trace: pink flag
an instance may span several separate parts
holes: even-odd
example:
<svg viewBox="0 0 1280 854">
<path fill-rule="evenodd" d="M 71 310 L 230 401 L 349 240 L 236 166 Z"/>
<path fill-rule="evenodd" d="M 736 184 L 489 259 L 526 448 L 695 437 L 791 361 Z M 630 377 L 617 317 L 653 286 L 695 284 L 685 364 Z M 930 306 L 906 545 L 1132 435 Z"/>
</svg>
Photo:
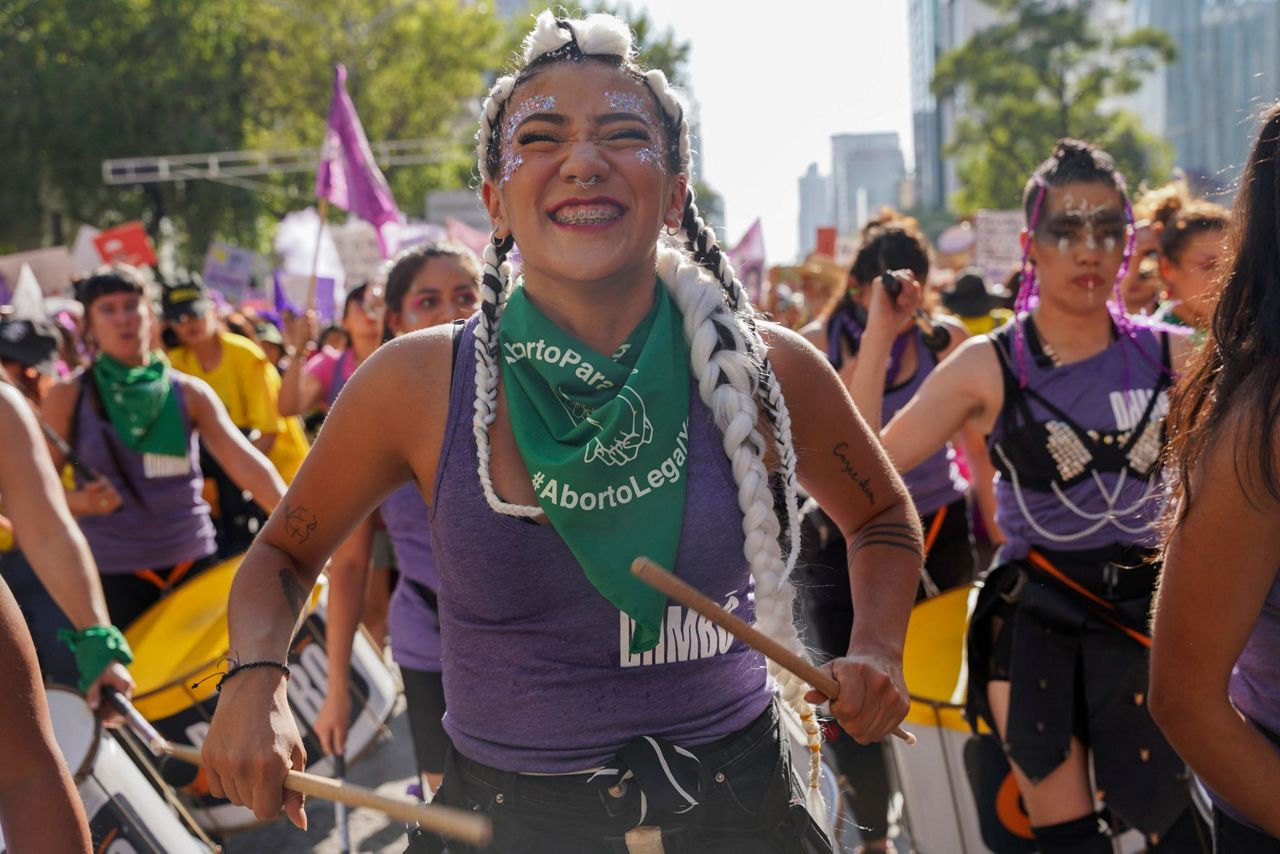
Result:
<svg viewBox="0 0 1280 854">
<path fill-rule="evenodd" d="M 444 224 L 448 239 L 460 243 L 473 251 L 478 257 L 482 257 L 486 247 L 490 239 L 490 235 L 477 229 L 462 221 L 451 217 L 446 217 Z"/>
<path fill-rule="evenodd" d="M 390 257 L 399 243 L 395 235 L 396 228 L 403 220 L 384 177 L 376 164 L 363 128 L 345 86 L 347 70 L 339 63 L 335 68 L 334 88 L 315 189 L 316 197 L 327 199 L 333 204 L 373 224 L 378 234 L 380 248 L 384 257 Z"/>
<path fill-rule="evenodd" d="M 739 280 L 745 287 L 750 301 L 757 306 L 761 305 L 765 266 L 765 251 L 760 218 L 756 218 L 736 246 L 726 251 L 736 271 Z"/>
</svg>

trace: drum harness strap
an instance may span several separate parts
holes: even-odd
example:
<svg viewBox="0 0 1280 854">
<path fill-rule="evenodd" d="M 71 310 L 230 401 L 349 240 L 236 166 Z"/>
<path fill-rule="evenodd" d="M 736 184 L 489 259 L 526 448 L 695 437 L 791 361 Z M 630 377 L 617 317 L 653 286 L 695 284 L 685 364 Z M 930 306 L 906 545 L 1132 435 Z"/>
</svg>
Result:
<svg viewBox="0 0 1280 854">
<path fill-rule="evenodd" d="M 1152 641 L 1150 636 L 1122 622 L 1115 614 L 1116 609 L 1113 605 L 1076 582 L 1056 567 L 1043 555 L 1043 554 L 1032 548 L 1027 557 L 1028 564 L 1067 590 L 1084 600 L 1083 605 L 1091 614 L 1124 634 L 1144 647 L 1150 649 Z"/>
</svg>

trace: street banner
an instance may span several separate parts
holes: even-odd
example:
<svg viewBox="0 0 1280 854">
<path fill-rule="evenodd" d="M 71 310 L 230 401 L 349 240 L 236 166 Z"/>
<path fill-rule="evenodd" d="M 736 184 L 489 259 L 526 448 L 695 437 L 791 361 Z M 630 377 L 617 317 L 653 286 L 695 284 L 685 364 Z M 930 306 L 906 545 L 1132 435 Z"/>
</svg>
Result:
<svg viewBox="0 0 1280 854">
<path fill-rule="evenodd" d="M 48 295 L 70 293 L 73 268 L 71 256 L 66 247 L 56 246 L 36 250 L 0 256 L 0 277 L 6 282 L 10 295 L 14 291 L 24 266 L 29 267 L 42 293 Z"/>
<path fill-rule="evenodd" d="M 762 232 L 761 220 L 757 218 L 736 245 L 726 252 L 730 259 L 751 303 L 758 307 L 762 305 L 765 259 L 765 249 Z"/>
<path fill-rule="evenodd" d="M 141 221 L 132 221 L 103 231 L 94 238 L 94 244 L 104 261 L 109 263 L 118 262 L 136 266 L 144 266 L 155 267 L 157 260 L 152 243 Z"/>
<path fill-rule="evenodd" d="M 235 305 L 241 302 L 251 287 L 253 269 L 256 258 L 256 253 L 228 244 L 216 242 L 211 244 L 207 252 L 202 271 L 202 276 L 206 285 L 219 291 L 229 303 Z"/>
<path fill-rule="evenodd" d="M 295 274 L 277 270 L 273 275 L 274 289 L 274 303 L 276 311 L 282 313 L 288 312 L 300 316 L 307 310 L 311 280 L 309 274 Z M 315 285 L 315 298 L 314 309 L 318 318 L 323 321 L 328 322 L 339 320 L 337 307 L 345 296 L 345 292 L 339 297 L 335 280 L 327 277 L 317 277 Z"/>
<path fill-rule="evenodd" d="M 344 65 L 336 64 L 333 93 L 316 182 L 315 195 L 371 223 L 376 228 L 382 257 L 390 258 L 398 244 L 394 233 L 396 228 L 403 220 L 385 179 L 376 163 L 363 128 L 345 86 L 347 73 Z"/>
<path fill-rule="evenodd" d="M 973 264 L 983 270 L 989 282 L 1002 285 L 1021 264 L 1022 252 L 1019 238 L 1024 222 L 1023 212 L 1016 210 L 980 210 L 973 219 L 975 236 Z"/>
</svg>

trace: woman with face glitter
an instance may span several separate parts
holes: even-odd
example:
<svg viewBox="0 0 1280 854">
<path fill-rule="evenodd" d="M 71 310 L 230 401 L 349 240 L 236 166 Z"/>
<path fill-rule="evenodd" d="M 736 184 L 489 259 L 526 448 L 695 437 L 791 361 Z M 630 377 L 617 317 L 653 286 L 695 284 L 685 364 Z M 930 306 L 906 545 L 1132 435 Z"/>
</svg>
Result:
<svg viewBox="0 0 1280 854">
<path fill-rule="evenodd" d="M 451 750 L 436 801 L 489 813 L 495 824 L 492 851 L 610 852 L 660 840 L 667 851 L 808 852 L 831 850 L 803 803 L 816 798 L 819 729 L 811 704 L 825 698 L 704 620 L 637 582 L 628 567 L 644 554 L 800 654 L 784 542 L 796 543 L 795 497 L 798 481 L 830 511 L 849 543 L 851 588 L 858 613 L 846 655 L 825 665 L 841 688 L 830 707 L 842 726 L 861 742 L 885 738 L 909 706 L 900 668 L 906 623 L 921 564 L 921 531 L 904 487 L 822 355 L 795 334 L 758 321 L 690 190 L 690 137 L 683 109 L 662 73 L 638 68 L 628 27 L 610 15 L 567 21 L 544 11 L 526 40 L 520 69 L 497 81 L 484 104 L 477 147 L 485 202 L 494 228 L 481 279 L 481 310 L 455 335 L 447 326 L 402 337 L 377 351 L 349 383 L 285 500 L 244 561 L 230 599 L 230 643 L 242 662 L 275 662 L 231 670 L 203 752 L 211 789 L 270 818 L 281 808 L 283 776 L 303 761 L 301 742 L 286 708 L 283 665 L 293 625 L 323 561 L 357 521 L 402 484 L 413 480 L 427 501 L 434 558 L 440 574 L 441 653 Z M 810 740 L 812 762 L 797 780 L 786 757 L 775 694 L 796 712 Z M 524 276 L 511 282 L 507 255 L 519 245 Z M 299 800 L 285 804 L 296 823 L 306 822 Z M 771 480 L 786 497 L 779 520 Z M 423 850 L 440 850 L 441 841 L 422 837 Z"/>
<path fill-rule="evenodd" d="M 1280 215 L 1280 104 L 1269 109 L 1241 179 L 1223 282 L 1205 346 L 1172 396 L 1170 461 L 1173 488 L 1163 574 L 1155 611 L 1151 693 L 1152 711 L 1169 738 L 1210 790 L 1214 806 L 1215 850 L 1221 854 L 1273 854 L 1280 851 L 1280 651 L 1280 525 L 1280 472 L 1277 468 L 1276 402 L 1280 400 Z"/>
<path fill-rule="evenodd" d="M 1124 823 L 1142 830 L 1154 851 L 1200 851 L 1204 833 L 1192 809 L 1183 766 L 1148 714 L 1146 618 L 1158 571 L 1151 558 L 1162 491 L 1157 472 L 1169 383 L 1191 347 L 1187 338 L 1156 331 L 1123 313 L 1117 287 L 1130 258 L 1133 224 L 1122 179 L 1109 156 L 1085 143 L 1064 139 L 1025 185 L 1024 277 L 1014 322 L 989 335 L 972 338 L 938 367 L 880 434 L 898 468 L 907 471 L 941 447 L 962 425 L 971 424 L 986 434 L 997 471 L 997 521 L 1006 539 L 986 580 L 969 629 L 970 720 L 984 719 L 999 736 L 1010 761 L 1041 852 L 1111 852 L 1109 830 L 1094 806 L 1096 796 Z M 919 287 L 903 272 L 903 297 L 895 302 L 877 285 L 853 383 L 855 401 L 874 426 L 881 422 L 884 371 L 895 332 L 918 300 Z"/>
</svg>

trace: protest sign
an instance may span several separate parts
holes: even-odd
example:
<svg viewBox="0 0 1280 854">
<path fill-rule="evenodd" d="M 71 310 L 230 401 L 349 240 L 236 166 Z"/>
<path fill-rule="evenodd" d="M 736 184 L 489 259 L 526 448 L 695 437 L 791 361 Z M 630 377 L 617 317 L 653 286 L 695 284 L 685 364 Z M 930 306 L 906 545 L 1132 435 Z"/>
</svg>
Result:
<svg viewBox="0 0 1280 854">
<path fill-rule="evenodd" d="M 977 213 L 974 220 L 974 265 L 982 269 L 990 282 L 1002 284 L 1021 264 L 1022 254 L 1019 236 L 1023 226 L 1023 215 L 1021 211 L 982 210 Z"/>
<path fill-rule="evenodd" d="M 105 262 L 118 262 L 138 266 L 155 266 L 157 262 L 154 248 L 142 222 L 133 221 L 103 231 L 94 238 L 93 242 Z"/>
<path fill-rule="evenodd" d="M 214 242 L 208 249 L 202 271 L 202 276 L 206 285 L 218 291 L 232 304 L 237 304 L 242 301 L 251 286 L 253 269 L 256 258 L 256 253 L 228 244 Z"/>
</svg>

